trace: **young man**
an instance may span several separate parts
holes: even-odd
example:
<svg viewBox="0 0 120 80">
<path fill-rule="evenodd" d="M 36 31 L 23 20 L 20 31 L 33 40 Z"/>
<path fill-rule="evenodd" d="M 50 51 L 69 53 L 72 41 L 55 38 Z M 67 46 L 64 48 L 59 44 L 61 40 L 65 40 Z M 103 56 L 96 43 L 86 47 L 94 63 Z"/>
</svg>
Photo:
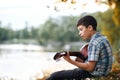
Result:
<svg viewBox="0 0 120 80">
<path fill-rule="evenodd" d="M 108 74 L 111 70 L 112 66 L 112 62 L 113 56 L 111 47 L 107 38 L 99 33 L 96 29 L 97 29 L 97 22 L 95 18 L 92 16 L 88 15 L 83 17 L 78 21 L 77 26 L 77 27 L 79 31 L 79 35 L 85 40 L 89 39 L 90 40 L 88 48 L 88 58 L 84 63 L 73 60 L 70 57 L 69 52 L 67 52 L 67 55 L 62 57 L 66 60 L 66 61 L 78 67 L 78 68 L 71 70 L 64 70 L 56 72 L 50 75 L 50 77 L 46 80 L 80 80 L 82 79 L 100 76 L 107 76 Z M 68 67 L 67 65 L 66 67 Z"/>
</svg>

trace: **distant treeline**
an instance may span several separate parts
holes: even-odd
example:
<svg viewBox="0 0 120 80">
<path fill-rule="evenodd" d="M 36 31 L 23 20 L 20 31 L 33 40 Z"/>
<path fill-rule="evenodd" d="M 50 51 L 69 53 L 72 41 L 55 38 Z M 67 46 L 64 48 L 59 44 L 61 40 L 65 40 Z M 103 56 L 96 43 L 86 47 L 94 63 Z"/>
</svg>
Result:
<svg viewBox="0 0 120 80">
<path fill-rule="evenodd" d="M 9 28 L 5 28 L 5 27 L 0 25 L 0 41 L 1 43 L 7 40 L 18 39 L 34 39 L 38 41 L 40 45 L 46 45 L 50 43 L 60 43 L 61 45 L 68 42 L 82 41 L 82 40 L 78 34 L 78 32 L 76 26 L 77 20 L 81 17 L 89 13 L 85 13 L 83 14 L 82 14 L 78 16 L 63 16 L 55 18 L 50 18 L 43 24 L 42 24 L 38 27 L 37 28 L 33 27 L 29 28 L 30 27 L 25 27 L 24 29 L 18 30 L 15 31 Z M 111 10 L 109 10 L 105 12 L 99 12 L 91 14 L 92 15 L 97 18 L 98 24 L 98 30 L 102 33 L 107 36 L 111 43 L 114 49 L 116 50 L 120 48 L 120 37 L 119 39 L 120 33 L 120 24 L 119 26 L 115 26 L 115 25 L 112 18 L 113 11 Z M 2 25 L 2 22 L 1 23 Z"/>
</svg>

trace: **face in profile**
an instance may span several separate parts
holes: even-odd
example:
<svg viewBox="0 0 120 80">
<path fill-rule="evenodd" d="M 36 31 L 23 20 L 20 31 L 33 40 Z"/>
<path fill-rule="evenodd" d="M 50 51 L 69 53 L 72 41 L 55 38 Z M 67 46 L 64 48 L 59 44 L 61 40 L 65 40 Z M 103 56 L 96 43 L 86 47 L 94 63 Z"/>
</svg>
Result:
<svg viewBox="0 0 120 80">
<path fill-rule="evenodd" d="M 82 39 L 86 40 L 91 38 L 91 36 L 92 26 L 90 25 L 86 28 L 85 26 L 81 25 L 79 26 L 78 27 L 79 34 L 82 38 Z"/>
</svg>

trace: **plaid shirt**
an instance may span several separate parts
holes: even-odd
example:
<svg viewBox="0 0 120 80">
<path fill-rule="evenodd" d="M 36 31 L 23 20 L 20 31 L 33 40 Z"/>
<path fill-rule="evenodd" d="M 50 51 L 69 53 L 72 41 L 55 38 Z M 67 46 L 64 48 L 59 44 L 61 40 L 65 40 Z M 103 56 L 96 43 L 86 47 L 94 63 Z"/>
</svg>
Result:
<svg viewBox="0 0 120 80">
<path fill-rule="evenodd" d="M 112 50 L 110 45 L 109 42 L 106 37 L 97 32 L 98 33 L 94 34 L 90 41 L 88 48 L 88 61 L 96 61 L 97 62 L 95 68 L 91 74 L 95 76 L 105 76 L 110 72 L 112 67 L 113 57 Z"/>
</svg>

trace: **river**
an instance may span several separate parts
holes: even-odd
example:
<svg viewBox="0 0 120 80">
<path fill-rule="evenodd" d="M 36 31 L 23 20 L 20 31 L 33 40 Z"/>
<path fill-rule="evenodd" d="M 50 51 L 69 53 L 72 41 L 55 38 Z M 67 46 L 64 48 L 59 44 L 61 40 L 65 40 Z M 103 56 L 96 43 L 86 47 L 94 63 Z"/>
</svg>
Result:
<svg viewBox="0 0 120 80">
<path fill-rule="evenodd" d="M 18 50 L 12 49 L 12 47 L 10 48 L 13 50 L 0 50 L 0 79 L 9 80 L 13 79 L 14 80 L 36 80 L 38 78 L 43 78 L 46 72 L 47 73 L 49 74 L 55 71 L 61 70 L 64 69 L 70 69 L 74 67 L 74 66 L 68 63 L 62 59 L 61 61 L 57 62 L 53 60 L 53 57 L 56 52 L 52 52 L 36 51 L 32 51 Z"/>
</svg>

